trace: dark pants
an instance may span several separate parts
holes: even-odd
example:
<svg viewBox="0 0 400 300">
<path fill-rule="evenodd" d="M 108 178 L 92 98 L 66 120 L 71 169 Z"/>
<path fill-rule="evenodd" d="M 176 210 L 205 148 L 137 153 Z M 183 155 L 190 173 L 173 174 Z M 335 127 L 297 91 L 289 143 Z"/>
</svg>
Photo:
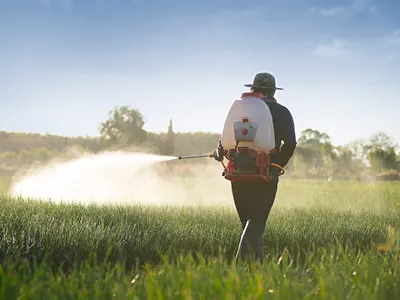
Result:
<svg viewBox="0 0 400 300">
<path fill-rule="evenodd" d="M 270 211 L 274 202 L 277 190 L 278 182 L 275 180 L 269 183 L 259 182 L 235 182 L 231 183 L 231 187 L 234 201 L 242 226 L 243 232 L 240 240 L 239 247 L 236 257 L 236 260 L 240 259 L 253 258 L 258 259 L 262 264 L 263 260 L 263 241 L 262 237 Z"/>
</svg>

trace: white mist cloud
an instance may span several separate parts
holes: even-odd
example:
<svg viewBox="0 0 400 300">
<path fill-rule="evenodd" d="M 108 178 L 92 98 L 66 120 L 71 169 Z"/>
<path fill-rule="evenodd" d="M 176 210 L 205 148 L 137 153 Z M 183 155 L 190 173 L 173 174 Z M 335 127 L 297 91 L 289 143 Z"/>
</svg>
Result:
<svg viewBox="0 0 400 300">
<path fill-rule="evenodd" d="M 232 206 L 232 197 L 230 193 L 230 185 L 221 175 L 221 165 L 212 162 L 201 165 L 202 171 L 196 172 L 200 164 L 181 163 L 183 161 L 172 161 L 177 158 L 134 152 L 107 152 L 96 155 L 90 154 L 79 156 L 72 160 L 61 162 L 55 160 L 46 164 L 17 175 L 10 192 L 14 196 L 20 196 L 57 202 L 91 204 L 130 204 L 153 205 L 195 205 Z M 210 188 L 214 193 L 209 193 Z M 171 163 L 166 165 L 167 160 Z"/>
</svg>

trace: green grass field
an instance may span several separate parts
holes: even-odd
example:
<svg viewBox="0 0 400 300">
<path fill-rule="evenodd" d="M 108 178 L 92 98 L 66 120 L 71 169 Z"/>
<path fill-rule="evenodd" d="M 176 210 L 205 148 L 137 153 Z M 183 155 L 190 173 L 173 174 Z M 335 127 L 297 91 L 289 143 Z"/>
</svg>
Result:
<svg viewBox="0 0 400 300">
<path fill-rule="evenodd" d="M 391 240 L 387 227 L 400 228 L 400 184 L 394 183 L 324 182 L 297 180 L 282 180 L 278 196 L 264 235 L 266 255 L 266 262 L 262 265 L 236 265 L 232 262 L 240 236 L 240 224 L 233 207 L 204 207 L 90 206 L 67 204 L 56 204 L 25 199 L 1 198 L 0 221 L 0 299 L 233 299 L 400 299 L 400 253 L 395 244 L 385 253 L 378 251 L 378 246 Z"/>
</svg>

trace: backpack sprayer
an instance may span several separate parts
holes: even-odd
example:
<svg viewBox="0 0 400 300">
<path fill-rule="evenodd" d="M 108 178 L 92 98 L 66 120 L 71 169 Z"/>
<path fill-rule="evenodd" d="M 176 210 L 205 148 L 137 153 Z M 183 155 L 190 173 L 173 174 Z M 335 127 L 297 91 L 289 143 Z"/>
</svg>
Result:
<svg viewBox="0 0 400 300">
<path fill-rule="evenodd" d="M 270 156 L 276 151 L 273 121 L 271 113 L 267 104 L 262 100 L 262 96 L 258 93 L 243 93 L 240 100 L 235 100 L 231 107 L 225 122 L 224 130 L 221 136 L 221 147 L 226 150 L 224 156 L 228 161 L 227 166 L 221 161 L 224 171 L 222 175 L 229 181 L 261 181 L 268 182 L 272 179 L 271 166 L 280 169 L 279 177 L 284 174 L 284 170 L 280 165 L 270 162 Z M 216 152 L 209 154 L 186 156 L 179 156 L 178 159 L 204 158 L 216 158 Z M 263 131 L 261 134 L 257 135 L 258 131 Z"/>
<path fill-rule="evenodd" d="M 246 147 L 238 149 L 242 150 L 237 153 L 234 151 L 228 151 L 224 158 L 228 158 L 228 162 L 227 166 L 222 160 L 221 163 L 224 170 L 222 174 L 227 180 L 234 181 L 264 181 L 269 182 L 271 179 L 271 175 L 269 171 L 268 165 L 280 169 L 279 177 L 284 174 L 284 169 L 277 164 L 271 163 L 269 161 L 269 155 L 265 155 L 265 153 L 258 154 Z M 211 153 L 209 154 L 183 156 L 179 156 L 178 159 L 210 158 L 215 158 L 216 153 Z M 254 155 L 255 154 L 256 158 L 254 161 Z M 264 166 L 264 168 L 260 168 L 260 166 Z"/>
</svg>

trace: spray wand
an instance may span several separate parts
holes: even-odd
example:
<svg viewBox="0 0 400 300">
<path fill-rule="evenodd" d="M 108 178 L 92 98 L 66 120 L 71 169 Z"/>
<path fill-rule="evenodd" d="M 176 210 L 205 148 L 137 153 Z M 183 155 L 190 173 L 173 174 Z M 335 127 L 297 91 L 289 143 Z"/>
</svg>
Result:
<svg viewBox="0 0 400 300">
<path fill-rule="evenodd" d="M 200 155 L 183 156 L 179 156 L 178 159 L 184 159 L 201 158 L 215 158 L 217 154 L 215 150 L 213 153 Z M 223 161 L 221 161 L 222 167 L 223 165 L 224 170 L 226 170 L 226 167 Z"/>
<path fill-rule="evenodd" d="M 183 156 L 179 156 L 178 159 L 186 159 L 199 158 L 203 158 L 207 157 L 212 158 L 214 157 L 214 154 L 212 153 L 208 154 L 199 155 Z"/>
</svg>

